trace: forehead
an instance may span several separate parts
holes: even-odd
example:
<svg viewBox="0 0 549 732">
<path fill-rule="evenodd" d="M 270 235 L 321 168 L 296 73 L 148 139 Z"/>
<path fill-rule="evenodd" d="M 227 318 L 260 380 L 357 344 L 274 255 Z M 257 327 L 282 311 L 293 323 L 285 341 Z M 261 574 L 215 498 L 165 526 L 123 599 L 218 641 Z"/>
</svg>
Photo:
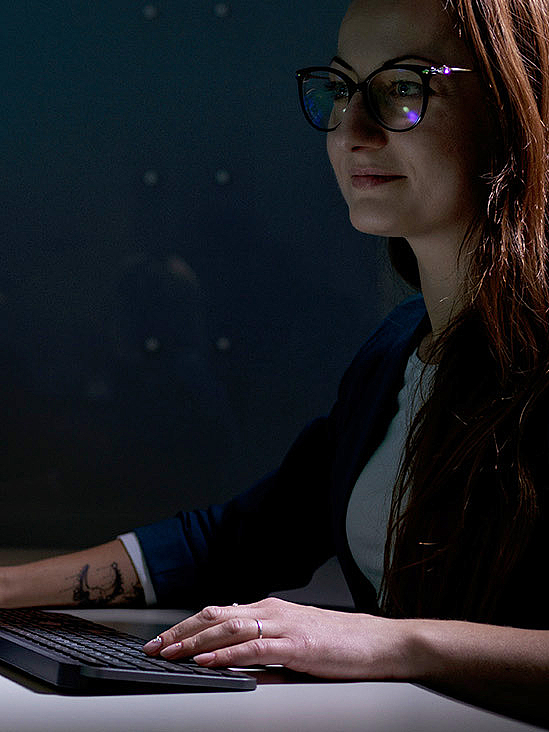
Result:
<svg viewBox="0 0 549 732">
<path fill-rule="evenodd" d="M 341 24 L 338 41 L 338 54 L 362 76 L 390 59 L 406 56 L 419 56 L 450 65 L 460 65 L 471 63 L 471 56 L 458 34 L 454 19 L 443 7 L 441 0 L 365 0 L 353 0 Z"/>
</svg>

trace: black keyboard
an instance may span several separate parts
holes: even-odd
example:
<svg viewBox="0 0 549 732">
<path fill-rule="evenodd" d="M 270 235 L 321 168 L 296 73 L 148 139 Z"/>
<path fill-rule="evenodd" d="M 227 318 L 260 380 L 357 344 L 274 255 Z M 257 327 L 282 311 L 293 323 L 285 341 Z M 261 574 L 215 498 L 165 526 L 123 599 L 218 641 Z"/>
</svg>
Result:
<svg viewBox="0 0 549 732">
<path fill-rule="evenodd" d="M 56 686 L 69 689 L 84 688 L 95 682 L 138 682 L 203 687 L 215 689 L 250 690 L 256 688 L 256 680 L 247 674 L 227 669 L 209 669 L 201 667 L 191 661 L 168 661 L 161 658 L 146 656 L 142 649 L 144 639 L 65 613 L 57 613 L 31 609 L 0 609 L 0 661 Z"/>
</svg>

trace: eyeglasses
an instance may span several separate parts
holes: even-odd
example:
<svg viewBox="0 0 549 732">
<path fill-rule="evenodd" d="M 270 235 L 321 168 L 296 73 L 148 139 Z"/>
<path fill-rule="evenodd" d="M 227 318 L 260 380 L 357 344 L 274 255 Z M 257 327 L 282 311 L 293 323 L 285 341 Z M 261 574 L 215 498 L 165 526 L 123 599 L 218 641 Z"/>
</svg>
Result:
<svg viewBox="0 0 549 732">
<path fill-rule="evenodd" d="M 337 129 L 352 98 L 357 91 L 361 91 L 364 103 L 369 113 L 384 129 L 395 132 L 407 131 L 417 126 L 425 114 L 430 94 L 430 78 L 436 75 L 449 75 L 455 72 L 470 72 L 475 70 L 445 66 L 427 66 L 412 64 L 400 64 L 396 65 L 385 65 L 374 71 L 362 83 L 357 83 L 343 72 L 332 67 L 307 67 L 296 72 L 301 106 L 307 121 L 318 130 L 328 132 Z"/>
</svg>

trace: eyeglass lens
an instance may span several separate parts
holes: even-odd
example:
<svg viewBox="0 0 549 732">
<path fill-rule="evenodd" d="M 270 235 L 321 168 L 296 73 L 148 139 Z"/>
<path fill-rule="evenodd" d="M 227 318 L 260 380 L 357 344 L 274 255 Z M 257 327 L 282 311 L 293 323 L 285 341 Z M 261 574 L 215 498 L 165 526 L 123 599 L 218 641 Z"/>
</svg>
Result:
<svg viewBox="0 0 549 732">
<path fill-rule="evenodd" d="M 423 106 L 423 83 L 418 73 L 406 69 L 392 68 L 381 70 L 371 78 L 368 88 L 368 96 L 367 103 L 373 116 L 384 125 L 394 130 L 406 130 L 414 126 L 419 120 Z M 350 97 L 350 92 L 345 80 L 336 73 L 325 71 L 315 71 L 309 73 L 303 80 L 302 92 L 304 108 L 314 126 L 323 130 L 333 130 L 341 121 Z"/>
</svg>

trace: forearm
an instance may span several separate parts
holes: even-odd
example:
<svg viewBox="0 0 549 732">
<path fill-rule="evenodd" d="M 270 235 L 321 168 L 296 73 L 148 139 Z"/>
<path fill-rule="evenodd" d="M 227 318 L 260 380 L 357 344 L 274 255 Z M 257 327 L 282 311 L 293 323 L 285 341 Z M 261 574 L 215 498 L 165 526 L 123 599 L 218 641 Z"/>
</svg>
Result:
<svg viewBox="0 0 549 732">
<path fill-rule="evenodd" d="M 455 621 L 419 620 L 410 622 L 414 640 L 416 672 L 412 675 L 419 681 L 475 703 L 492 707 L 508 713 L 527 714 L 545 720 L 549 719 L 549 631 L 522 629 Z"/>
<path fill-rule="evenodd" d="M 13 567 L 0 567 L 0 607 L 46 606 L 53 607 L 121 605 L 143 605 L 143 592 L 133 565 L 122 543 L 118 539 L 114 541 L 81 551 Z"/>
</svg>

